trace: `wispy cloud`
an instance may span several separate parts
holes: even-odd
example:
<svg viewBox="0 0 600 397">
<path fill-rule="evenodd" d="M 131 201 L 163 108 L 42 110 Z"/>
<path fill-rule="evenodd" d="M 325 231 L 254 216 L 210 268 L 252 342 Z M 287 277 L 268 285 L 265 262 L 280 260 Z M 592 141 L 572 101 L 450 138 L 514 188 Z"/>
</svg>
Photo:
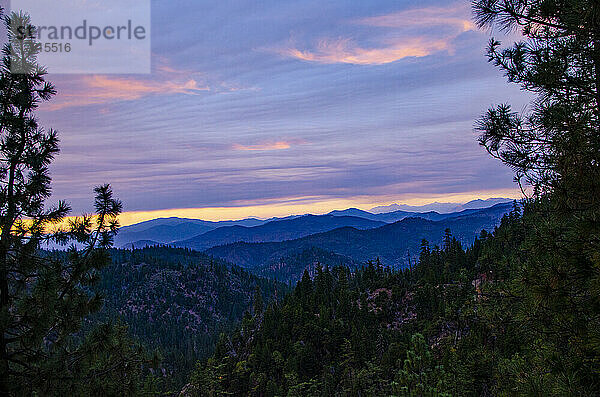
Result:
<svg viewBox="0 0 600 397">
<path fill-rule="evenodd" d="M 275 142 L 266 142 L 258 144 L 252 145 L 246 145 L 236 144 L 232 145 L 233 150 L 246 151 L 260 151 L 279 150 L 283 150 L 291 148 L 291 142 L 281 141 Z"/>
<path fill-rule="evenodd" d="M 456 5 L 446 7 L 430 7 L 399 11 L 399 12 L 379 16 L 363 18 L 357 21 L 356 23 L 369 26 L 378 27 L 398 28 L 417 27 L 428 27 L 445 26 L 452 27 L 458 31 L 463 32 L 475 29 L 475 25 L 470 19 L 470 13 L 468 3 Z"/>
<path fill-rule="evenodd" d="M 474 25 L 469 19 L 469 12 L 468 7 L 460 6 L 431 7 L 407 10 L 379 16 L 363 18 L 352 22 L 353 25 L 365 26 L 371 28 L 384 28 L 393 34 L 392 38 L 385 37 L 379 40 L 381 45 L 368 47 L 360 45 L 348 38 L 326 38 L 318 40 L 315 48 L 304 50 L 291 46 L 277 50 L 282 55 L 302 60 L 328 64 L 339 63 L 362 65 L 380 65 L 394 62 L 409 57 L 424 57 L 440 51 L 452 51 L 452 42 L 459 34 L 475 29 Z"/>
<path fill-rule="evenodd" d="M 390 63 L 408 57 L 423 57 L 438 51 L 448 49 L 449 45 L 447 41 L 441 40 L 431 41 L 424 37 L 411 37 L 385 47 L 377 48 L 364 48 L 359 46 L 351 40 L 342 38 L 333 40 L 329 39 L 323 39 L 318 42 L 316 50 L 310 51 L 292 48 L 282 51 L 283 54 L 302 60 L 329 64 L 338 63 L 343 63 L 361 65 L 378 65 Z"/>
<path fill-rule="evenodd" d="M 486 34 L 460 33 L 470 27 L 468 1 L 463 9 L 448 7 L 455 1 L 362 2 L 354 0 L 335 0 L 326 2 L 257 2 L 250 15 L 244 7 L 231 7 L 230 2 L 216 2 L 208 10 L 199 2 L 152 2 L 156 16 L 153 27 L 153 75 L 51 75 L 59 94 L 43 108 L 63 102 L 59 111 L 39 114 L 44 125 L 60 130 L 62 154 L 52 166 L 54 198 L 67 198 L 77 212 L 91 211 L 89 193 L 94 185 L 110 182 L 128 211 L 149 211 L 171 208 L 211 208 L 198 217 L 216 216 L 213 207 L 244 206 L 237 214 L 223 213 L 223 217 L 263 214 L 245 206 L 286 201 L 288 197 L 317 196 L 312 212 L 325 209 L 324 201 L 365 195 L 364 208 L 417 197 L 442 199 L 435 195 L 508 189 L 512 186 L 512 172 L 493 160 L 477 145 L 472 129 L 473 121 L 490 104 L 510 100 L 522 108 L 530 97 L 507 85 L 504 78 L 491 70 L 480 50 L 487 40 Z M 275 213 L 270 206 L 265 216 L 297 212 L 287 207 Z M 359 202 L 333 203 L 330 209 L 357 206 Z M 360 67 L 344 63 L 322 66 L 323 62 L 337 62 L 337 56 L 345 62 L 363 63 Z M 298 50 L 279 57 L 274 47 Z M 190 81 L 211 91 L 192 91 Z M 315 60 L 298 60 L 312 54 Z M 322 58 L 332 52 L 336 57 Z"/>
<path fill-rule="evenodd" d="M 172 95 L 176 94 L 195 95 L 211 90 L 207 83 L 202 82 L 197 73 L 176 69 L 166 64 L 161 64 L 156 69 L 154 73 L 148 77 L 144 77 L 97 75 L 85 75 L 69 80 L 66 87 L 57 98 L 43 109 L 54 111 L 70 107 L 107 104 L 122 101 L 133 101 L 144 97 L 156 95 Z"/>
</svg>

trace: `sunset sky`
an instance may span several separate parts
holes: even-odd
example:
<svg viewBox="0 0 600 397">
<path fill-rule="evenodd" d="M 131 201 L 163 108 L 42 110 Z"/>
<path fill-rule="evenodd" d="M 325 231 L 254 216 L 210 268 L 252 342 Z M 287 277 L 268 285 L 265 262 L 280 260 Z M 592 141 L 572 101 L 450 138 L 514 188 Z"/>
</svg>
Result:
<svg viewBox="0 0 600 397">
<path fill-rule="evenodd" d="M 415 204 L 433 201 L 467 201 L 476 197 L 518 197 L 510 170 L 494 160 L 477 144 L 474 120 L 491 105 L 509 101 L 520 111 L 528 99 L 485 59 L 485 47 L 491 35 L 503 39 L 503 33 L 478 31 L 472 23 L 469 2 L 397 1 L 152 1 L 152 75 L 49 75 L 58 88 L 58 96 L 38 112 L 43 125 L 59 130 L 63 149 L 52 168 L 55 198 L 68 199 L 76 213 L 91 210 L 92 186 L 110 182 L 125 208 L 124 224 L 159 216 L 182 216 L 216 219 L 282 215 L 306 212 L 318 213 L 351 206 L 365 208 L 395 202 Z"/>
</svg>

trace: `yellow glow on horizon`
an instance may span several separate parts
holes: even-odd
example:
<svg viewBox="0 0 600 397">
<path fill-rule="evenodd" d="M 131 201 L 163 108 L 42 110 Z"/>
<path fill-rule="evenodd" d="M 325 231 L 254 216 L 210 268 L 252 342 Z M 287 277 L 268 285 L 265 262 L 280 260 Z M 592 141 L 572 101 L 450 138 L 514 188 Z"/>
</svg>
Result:
<svg viewBox="0 0 600 397">
<path fill-rule="evenodd" d="M 200 219 L 210 221 L 235 220 L 254 217 L 259 218 L 284 217 L 290 215 L 298 215 L 307 213 L 322 214 L 335 210 L 341 210 L 352 207 L 367 210 L 377 206 L 382 206 L 394 203 L 413 205 L 422 205 L 434 202 L 441 202 L 462 203 L 477 199 L 485 199 L 498 197 L 519 199 L 523 196 L 517 188 L 502 190 L 421 196 L 417 194 L 391 197 L 392 196 L 362 196 L 345 199 L 329 199 L 307 198 L 286 199 L 279 202 L 264 204 L 256 204 L 250 203 L 233 207 L 217 207 L 195 208 L 169 209 L 149 211 L 134 211 L 122 213 L 119 217 L 120 225 L 125 226 L 158 218 L 176 217 L 183 218 Z"/>
</svg>

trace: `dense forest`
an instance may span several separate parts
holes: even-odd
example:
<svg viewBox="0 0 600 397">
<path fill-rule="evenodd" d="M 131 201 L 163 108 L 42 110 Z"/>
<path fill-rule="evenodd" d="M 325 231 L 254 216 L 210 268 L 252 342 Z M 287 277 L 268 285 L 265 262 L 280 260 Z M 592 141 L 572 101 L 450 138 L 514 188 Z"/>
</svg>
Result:
<svg viewBox="0 0 600 397">
<path fill-rule="evenodd" d="M 219 333 L 233 329 L 259 293 L 266 303 L 284 296 L 288 289 L 286 285 L 270 280 L 257 277 L 238 267 L 190 250 L 161 247 L 150 247 L 144 249 L 111 251 L 112 263 L 100 272 L 100 282 L 94 287 L 104 298 L 104 305 L 100 312 L 88 320 L 90 325 L 102 321 L 113 321 L 127 324 L 129 333 L 140 341 L 148 351 L 156 351 L 161 359 L 160 370 L 165 375 L 162 379 L 163 387 L 167 389 L 179 387 L 184 382 L 198 359 L 203 359 L 212 354 Z"/>
<path fill-rule="evenodd" d="M 442 247 L 431 247 L 423 240 L 419 263 L 409 269 L 395 273 L 373 261 L 355 273 L 344 267 L 318 268 L 312 279 L 307 272 L 283 303 L 274 303 L 264 311 L 245 318 L 237 332 L 220 336 L 214 356 L 198 366 L 187 389 L 189 395 L 240 395 L 287 396 L 323 395 L 595 395 L 599 393 L 597 327 L 598 307 L 591 290 L 596 282 L 591 266 L 585 271 L 585 254 L 571 254 L 568 265 L 555 253 L 559 240 L 547 241 L 547 235 L 539 236 L 548 219 L 544 216 L 554 203 L 545 199 L 527 203 L 523 208 L 515 208 L 492 234 L 485 233 L 466 251 L 447 231 Z"/>
<path fill-rule="evenodd" d="M 536 96 L 529 108 L 517 113 L 507 103 L 492 108 L 476 122 L 480 143 L 490 154 L 513 170 L 524 197 L 492 232 L 482 232 L 472 245 L 463 246 L 450 229 L 444 232 L 439 247 L 422 240 L 418 261 L 403 269 L 392 269 L 375 258 L 361 266 L 356 259 L 308 246 L 292 255 L 271 258 L 260 274 L 292 279 L 304 267 L 304 274 L 290 293 L 284 286 L 198 252 L 161 247 L 130 251 L 112 249 L 122 205 L 108 184 L 95 187 L 94 214 L 68 218 L 71 208 L 64 201 L 47 207 L 51 192 L 50 165 L 59 151 L 58 132 L 40 127 L 35 110 L 57 93 L 35 58 L 39 48 L 33 38 L 23 38 L 17 48 L 5 45 L 0 74 L 0 395 L 96 396 L 180 394 L 186 396 L 250 395 L 255 396 L 490 395 L 600 395 L 600 4 L 586 0 L 474 0 L 475 21 L 480 28 L 520 31 L 521 40 L 507 47 L 492 39 L 487 58 L 513 82 Z M 15 38 L 14 26 L 31 26 L 27 14 L 11 14 L 5 17 L 9 38 Z M 46 241 L 63 246 L 66 251 L 49 253 L 40 249 Z M 18 64 L 20 74 L 11 73 L 11 64 Z"/>
</svg>

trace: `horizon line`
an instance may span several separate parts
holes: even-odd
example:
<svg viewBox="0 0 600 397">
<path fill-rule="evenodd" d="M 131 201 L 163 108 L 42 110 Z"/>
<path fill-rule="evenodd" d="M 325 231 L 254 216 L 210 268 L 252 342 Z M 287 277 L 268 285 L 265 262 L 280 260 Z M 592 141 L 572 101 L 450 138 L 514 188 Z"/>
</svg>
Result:
<svg viewBox="0 0 600 397">
<path fill-rule="evenodd" d="M 311 214 L 316 215 L 323 215 L 335 210 L 354 208 L 365 211 L 369 211 L 374 208 L 384 206 L 389 206 L 394 204 L 412 206 L 420 206 L 434 204 L 454 204 L 461 205 L 477 199 L 484 200 L 497 198 L 516 199 L 522 198 L 522 193 L 516 189 L 482 192 L 474 192 L 440 195 L 424 197 L 408 197 L 395 199 L 388 197 L 381 197 L 379 201 L 372 197 L 359 197 L 344 199 L 316 199 L 282 200 L 278 202 L 262 204 L 251 204 L 234 206 L 176 208 L 140 211 L 125 211 L 119 216 L 120 226 L 128 226 L 147 221 L 164 218 L 176 218 L 200 220 L 218 222 L 253 218 L 261 220 Z"/>
</svg>

